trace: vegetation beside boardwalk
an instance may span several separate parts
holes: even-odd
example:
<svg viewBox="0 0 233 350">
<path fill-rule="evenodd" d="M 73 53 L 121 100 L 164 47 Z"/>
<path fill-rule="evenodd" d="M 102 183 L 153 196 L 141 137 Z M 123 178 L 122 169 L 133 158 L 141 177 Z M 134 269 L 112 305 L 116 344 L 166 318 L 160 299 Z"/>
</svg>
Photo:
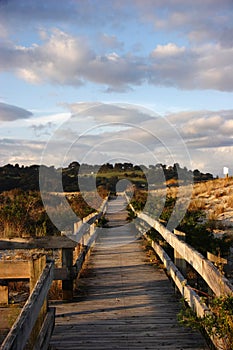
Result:
<svg viewBox="0 0 233 350">
<path fill-rule="evenodd" d="M 56 187 L 56 180 L 62 181 L 63 189 L 68 202 L 72 209 L 77 215 L 81 219 L 92 212 L 101 205 L 101 198 L 104 198 L 109 192 L 114 194 L 117 190 L 124 190 L 125 186 L 120 180 L 129 180 L 134 185 L 136 189 L 148 189 L 148 183 L 155 185 L 154 187 L 159 188 L 164 186 L 164 181 L 170 181 L 169 186 L 173 186 L 179 177 L 182 177 L 182 181 L 188 181 L 194 177 L 195 181 L 201 181 L 214 177 L 210 174 L 203 174 L 197 170 L 193 172 L 176 164 L 172 166 L 168 166 L 161 164 L 151 165 L 147 167 L 143 165 L 135 165 L 128 163 L 105 164 L 101 166 L 96 165 L 80 164 L 74 160 L 68 167 L 55 169 L 53 166 L 48 167 L 44 165 L 19 166 L 18 164 L 12 165 L 10 164 L 0 167 L 0 237 L 44 236 L 49 235 L 59 235 L 60 233 L 50 220 L 44 207 L 40 194 L 40 188 L 39 184 L 40 170 L 46 174 L 47 188 L 51 191 L 50 196 L 54 206 L 49 210 L 56 216 L 68 215 L 61 212 L 61 198 Z M 81 185 L 82 194 L 79 193 Z"/>
<path fill-rule="evenodd" d="M 207 257 L 207 252 L 211 252 L 220 257 L 228 258 L 229 254 L 229 249 L 233 246 L 232 227 L 233 226 L 231 222 L 231 235 L 226 233 L 230 224 L 223 220 L 224 217 L 232 218 L 233 206 L 232 187 L 233 189 L 233 178 L 224 178 L 195 184 L 193 188 L 192 197 L 188 208 L 184 217 L 177 228 L 178 230 L 186 233 L 186 242 Z M 188 264 L 186 264 L 186 273 L 185 277 L 189 286 L 201 297 L 202 302 L 208 304 L 209 311 L 202 317 L 198 317 L 194 311 L 188 307 L 184 299 L 182 308 L 178 315 L 179 322 L 185 326 L 198 329 L 202 331 L 210 337 L 215 337 L 214 343 L 219 345 L 218 349 L 229 350 L 233 349 L 233 295 L 223 295 L 216 297 L 198 273 Z M 146 191 L 137 191 L 131 200 L 131 203 L 136 210 L 141 210 L 146 211 L 153 216 L 157 212 L 158 216 L 157 219 L 166 225 L 174 209 L 177 199 L 178 188 L 168 188 L 163 192 L 164 200 L 164 204 L 160 213 L 158 209 L 161 205 L 161 198 L 158 193 L 154 193 L 154 198 L 148 197 Z M 152 240 L 160 243 L 171 258 L 173 257 L 173 250 L 169 244 L 163 240 L 160 234 L 152 228 L 148 232 Z M 221 262 L 215 264 L 220 272 L 229 277 L 225 270 Z M 129 218 L 133 219 L 135 215 L 129 208 Z M 218 236 L 214 234 L 215 231 L 222 231 Z"/>
<path fill-rule="evenodd" d="M 25 191 L 18 189 L 7 191 L 0 193 L 0 237 L 4 238 L 25 237 L 36 237 L 57 235 L 61 235 L 61 233 L 51 221 L 46 211 L 41 198 L 40 192 L 36 191 Z M 77 215 L 77 219 L 81 219 L 94 211 L 94 209 L 88 205 L 79 192 L 66 197 L 72 209 Z M 50 197 L 52 197 L 53 205 L 50 209 L 54 214 L 62 218 L 62 215 L 66 215 L 66 212 L 62 213 L 62 197 L 55 194 Z M 89 193 L 89 200 L 93 203 L 97 203 L 99 199 L 93 194 Z"/>
<path fill-rule="evenodd" d="M 188 243 L 205 256 L 208 251 L 217 255 L 219 254 L 223 257 L 227 255 L 229 251 L 229 247 L 233 244 L 233 236 L 223 233 L 218 237 L 214 234 L 215 230 L 223 232 L 228 227 L 224 222 L 220 220 L 218 215 L 226 211 L 233 210 L 233 199 L 232 195 L 233 177 L 226 179 L 217 179 L 194 184 L 192 191 L 191 200 L 183 218 L 179 224 L 177 229 L 186 233 L 186 242 Z M 134 193 L 131 202 L 135 210 L 144 211 L 154 218 L 160 221 L 166 225 L 174 209 L 177 199 L 179 187 L 174 186 L 156 191 L 149 197 L 147 191 L 137 189 Z M 129 210 L 129 216 L 134 216 Z M 150 234 L 155 235 L 152 229 Z"/>
<path fill-rule="evenodd" d="M 204 317 L 197 317 L 193 310 L 187 307 L 186 303 L 184 299 L 182 299 L 182 306 L 178 316 L 179 323 L 185 327 L 189 327 L 200 330 L 202 332 L 207 332 L 208 336 L 217 338 L 216 343 L 219 343 L 219 349 L 226 350 L 233 350 L 233 295 L 224 295 L 223 296 L 211 298 L 208 302 L 209 312 L 204 315 Z"/>
</svg>

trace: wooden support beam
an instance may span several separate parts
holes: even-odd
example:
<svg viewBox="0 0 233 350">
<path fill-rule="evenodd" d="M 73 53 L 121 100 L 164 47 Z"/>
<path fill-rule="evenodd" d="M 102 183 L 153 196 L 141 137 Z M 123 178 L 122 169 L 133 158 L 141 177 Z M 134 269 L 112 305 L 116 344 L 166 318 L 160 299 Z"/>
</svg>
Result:
<svg viewBox="0 0 233 350">
<path fill-rule="evenodd" d="M 73 298 L 73 278 L 72 274 L 73 268 L 73 249 L 67 248 L 69 249 L 66 248 L 62 249 L 62 268 L 63 268 L 67 269 L 68 273 L 68 279 L 62 281 L 62 290 L 63 300 L 72 300 Z"/>
<path fill-rule="evenodd" d="M 2 250 L 19 249 L 48 249 L 46 250 L 52 249 L 73 248 L 77 245 L 77 243 L 66 236 L 52 236 L 48 237 L 42 237 L 26 239 L 20 238 L 22 239 L 5 239 L 1 238 L 0 241 L 0 249 Z"/>
<path fill-rule="evenodd" d="M 7 285 L 3 285 L 5 286 L 0 285 L 0 304 L 8 304 L 8 294 L 9 294 L 8 290 L 8 286 Z"/>
<path fill-rule="evenodd" d="M 30 292 L 31 294 L 42 273 L 46 265 L 46 255 L 35 255 L 30 261 Z M 45 316 L 47 312 L 47 300 L 46 298 L 40 310 L 38 317 L 32 330 L 29 342 L 30 345 L 34 345 L 44 320 Z"/>
<path fill-rule="evenodd" d="M 37 255 L 33 257 L 32 257 L 30 261 L 29 260 L 30 272 L 30 291 L 31 293 L 33 289 L 41 274 L 46 264 L 46 256 L 44 255 Z"/>
<path fill-rule="evenodd" d="M 174 262 L 177 267 L 181 272 L 184 277 L 186 277 L 186 268 L 187 266 L 186 261 L 182 255 L 180 254 L 174 249 Z M 181 241 L 185 241 L 186 239 L 186 234 L 182 232 L 175 229 L 174 228 L 174 233 Z"/>
</svg>

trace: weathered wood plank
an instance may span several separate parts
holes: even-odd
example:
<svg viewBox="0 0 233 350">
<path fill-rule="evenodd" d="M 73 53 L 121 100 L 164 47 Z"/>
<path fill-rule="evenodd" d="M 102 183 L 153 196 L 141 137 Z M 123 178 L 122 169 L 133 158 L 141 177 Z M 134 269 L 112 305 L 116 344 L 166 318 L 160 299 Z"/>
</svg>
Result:
<svg viewBox="0 0 233 350">
<path fill-rule="evenodd" d="M 5 286 L 0 285 L 0 304 L 8 304 L 8 296 L 9 290 L 8 292 L 8 287 L 7 285 Z"/>
<path fill-rule="evenodd" d="M 75 248 L 77 244 L 76 242 L 70 239 L 66 236 L 61 236 L 59 237 L 55 236 L 51 236 L 49 237 L 42 237 L 26 239 L 0 239 L 0 250 L 21 249 L 37 249 L 43 248 L 48 250 L 51 249 L 74 248 Z"/>
<path fill-rule="evenodd" d="M 30 262 L 28 261 L 16 261 L 18 262 L 12 261 L 0 261 L 0 279 L 29 279 L 30 277 Z"/>
</svg>

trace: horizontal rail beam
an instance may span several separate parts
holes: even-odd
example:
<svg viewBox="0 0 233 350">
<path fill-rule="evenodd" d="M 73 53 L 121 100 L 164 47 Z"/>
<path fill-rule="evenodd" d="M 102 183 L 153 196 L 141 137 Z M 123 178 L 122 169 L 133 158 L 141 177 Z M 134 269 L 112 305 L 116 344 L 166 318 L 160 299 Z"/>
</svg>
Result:
<svg viewBox="0 0 233 350">
<path fill-rule="evenodd" d="M 185 242 L 179 240 L 177 236 L 166 228 L 158 221 L 153 219 L 147 215 L 143 213 L 137 213 L 138 218 L 139 218 L 147 223 L 157 231 L 158 231 L 165 240 L 186 260 L 202 277 L 217 296 L 225 294 L 233 294 L 233 287 L 229 280 L 223 276 L 220 272 L 212 263 L 193 248 Z"/>
<path fill-rule="evenodd" d="M 52 249 L 73 248 L 77 245 L 77 243 L 73 241 L 66 236 L 51 236 L 49 237 L 43 237 L 24 239 L 0 239 L 0 250 L 4 250 L 25 249 L 44 249 L 48 250 Z"/>
<path fill-rule="evenodd" d="M 30 261 L 0 261 L 0 279 L 29 279 L 30 277 Z"/>
<path fill-rule="evenodd" d="M 90 250 L 93 246 L 94 245 L 97 238 L 98 232 L 98 228 L 97 228 L 90 237 L 87 243 L 88 244 L 84 246 L 82 251 L 80 252 L 78 257 L 76 261 L 74 267 L 75 265 L 75 271 L 76 275 L 80 275 L 79 274 L 82 268 L 83 264 L 85 261 L 87 255 L 89 254 Z"/>
<path fill-rule="evenodd" d="M 197 293 L 188 285 L 187 286 L 187 281 L 167 254 L 160 245 L 153 241 L 151 241 L 151 246 L 159 257 L 160 259 L 163 263 L 167 271 L 167 272 L 173 280 L 182 295 L 188 303 L 191 308 L 195 311 L 198 316 L 203 317 L 209 310 L 205 303 L 202 302 L 201 299 Z M 147 234 L 144 234 L 144 237 L 149 241 L 151 240 Z"/>
</svg>

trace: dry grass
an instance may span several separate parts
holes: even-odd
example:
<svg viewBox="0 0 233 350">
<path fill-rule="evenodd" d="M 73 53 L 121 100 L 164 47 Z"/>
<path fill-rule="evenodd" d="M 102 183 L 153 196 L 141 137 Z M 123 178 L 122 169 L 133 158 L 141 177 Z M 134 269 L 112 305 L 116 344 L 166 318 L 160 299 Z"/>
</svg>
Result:
<svg viewBox="0 0 233 350">
<path fill-rule="evenodd" d="M 206 204 L 204 200 L 199 198 L 193 198 L 190 203 L 189 208 L 189 210 L 193 211 L 204 210 L 205 210 L 206 206 Z"/>
<path fill-rule="evenodd" d="M 231 209 L 233 209 L 233 178 L 216 179 L 204 183 L 199 183 L 194 185 L 193 190 L 192 199 L 190 205 L 190 210 L 203 210 L 206 212 L 208 220 L 213 221 L 224 219 L 224 214 L 228 213 L 228 219 L 233 222 L 233 210 L 231 215 Z"/>
<path fill-rule="evenodd" d="M 233 194 L 229 196 L 227 200 L 227 205 L 228 207 L 233 209 Z"/>
<path fill-rule="evenodd" d="M 58 281 L 56 280 L 54 281 L 53 281 L 48 294 L 49 300 L 62 300 L 62 281 Z"/>
<path fill-rule="evenodd" d="M 189 210 L 196 211 L 204 211 L 208 220 L 213 221 L 220 221 L 226 219 L 231 222 L 233 228 L 233 177 L 228 177 L 230 178 L 216 179 L 206 182 L 198 183 L 194 184 L 192 190 L 192 194 L 189 206 Z M 172 186 L 172 182 L 169 183 L 170 186 L 165 189 L 156 190 L 156 194 L 164 198 L 167 196 L 170 197 L 175 198 L 179 197 L 180 199 L 189 197 L 190 193 L 186 186 Z"/>
</svg>

